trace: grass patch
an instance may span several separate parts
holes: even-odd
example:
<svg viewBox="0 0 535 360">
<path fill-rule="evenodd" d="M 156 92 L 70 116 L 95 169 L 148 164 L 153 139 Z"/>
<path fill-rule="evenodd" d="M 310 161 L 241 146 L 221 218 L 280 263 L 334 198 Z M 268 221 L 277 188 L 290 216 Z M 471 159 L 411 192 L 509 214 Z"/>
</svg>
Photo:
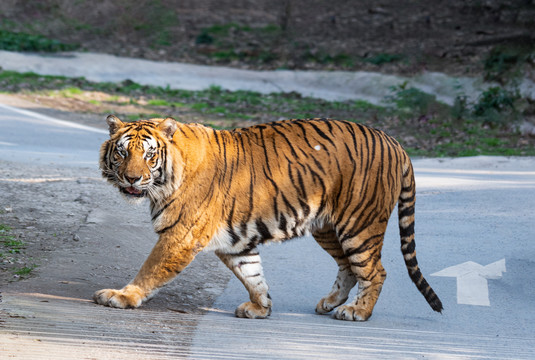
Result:
<svg viewBox="0 0 535 360">
<path fill-rule="evenodd" d="M 6 225 L 0 224 L 0 244 L 2 248 L 2 253 L 15 254 L 19 253 L 24 249 L 25 245 L 22 241 L 15 238 L 11 233 L 11 228 Z"/>
<path fill-rule="evenodd" d="M 2 241 L 3 245 L 7 250 L 10 254 L 20 253 L 22 249 L 24 249 L 25 246 L 23 242 L 12 237 L 7 237 Z"/>
<path fill-rule="evenodd" d="M 226 64 L 238 61 L 261 66 L 276 64 L 278 68 L 291 68 L 315 65 L 319 65 L 344 69 L 353 69 L 359 67 L 364 63 L 370 63 L 378 66 L 403 61 L 408 58 L 402 54 L 379 53 L 364 57 L 346 53 L 330 51 L 324 48 L 320 48 L 315 45 L 297 40 L 294 34 L 283 29 L 280 25 L 270 24 L 263 26 L 256 26 L 244 25 L 234 22 L 218 24 L 203 28 L 195 38 L 196 49 L 198 53 L 219 63 Z M 288 49 L 280 49 L 282 43 L 291 44 Z"/>
<path fill-rule="evenodd" d="M 159 99 L 150 99 L 152 100 L 148 100 L 148 105 L 155 106 L 170 106 L 170 104 L 167 100 Z"/>
<path fill-rule="evenodd" d="M 58 76 L 40 75 L 32 72 L 20 73 L 12 71 L 0 71 L 0 82 L 4 91 L 10 91 L 12 86 L 16 88 L 22 84 L 25 84 L 33 89 L 37 89 L 40 87 L 44 89 L 55 89 L 64 87 L 66 83 L 72 82 L 72 80 L 62 76 Z"/>
<path fill-rule="evenodd" d="M 140 33 L 147 38 L 151 48 L 166 47 L 172 45 L 174 36 L 173 29 L 177 22 L 177 14 L 175 9 L 164 2 L 160 0 L 156 0 L 137 4 L 125 2 L 123 11 L 116 20 L 118 23 L 122 23 L 126 27 Z M 136 7 L 140 9 L 135 13 L 128 11 Z"/>
<path fill-rule="evenodd" d="M 385 64 L 397 62 L 402 60 L 406 58 L 402 55 L 398 54 L 379 53 L 368 57 L 360 59 L 364 62 L 367 62 L 379 66 Z"/>
<path fill-rule="evenodd" d="M 519 94 L 500 87 L 492 87 L 482 93 L 473 107 L 472 112 L 475 117 L 484 123 L 494 125 L 505 124 L 517 121 L 521 113 L 517 109 L 516 103 L 521 99 Z"/>
<path fill-rule="evenodd" d="M 439 106 L 443 110 L 446 106 L 445 104 L 439 103 L 434 95 L 428 94 L 416 88 L 408 87 L 408 83 L 406 82 L 391 88 L 392 95 L 386 97 L 386 102 L 389 103 L 394 104 L 397 109 L 402 113 L 404 113 L 410 116 L 416 112 L 421 115 L 439 111 Z"/>
<path fill-rule="evenodd" d="M 0 49 L 4 50 L 13 51 L 45 52 L 73 51 L 79 48 L 79 45 L 75 44 L 65 44 L 53 39 L 50 39 L 40 35 L 34 35 L 21 32 L 14 32 L 6 30 L 0 30 Z"/>
<path fill-rule="evenodd" d="M 535 46 L 531 45 L 500 45 L 491 49 L 483 61 L 484 73 L 485 80 L 490 81 L 498 82 L 502 84 L 506 84 L 512 79 L 520 77 L 522 73 L 521 68 L 524 64 L 534 63 L 535 57 Z"/>
<path fill-rule="evenodd" d="M 83 92 L 80 88 L 76 87 L 68 87 L 61 90 L 60 89 L 60 94 L 61 96 L 69 98 L 74 97 L 77 95 L 81 95 Z"/>
<path fill-rule="evenodd" d="M 356 59 L 347 54 L 342 53 L 333 55 L 320 51 L 305 51 L 302 56 L 303 60 L 306 62 L 313 62 L 318 64 L 327 65 L 332 64 L 346 68 L 350 68 L 354 66 Z"/>
<path fill-rule="evenodd" d="M 27 276 L 31 274 L 33 270 L 38 266 L 34 264 L 31 264 L 33 265 L 23 267 L 12 272 L 16 275 L 23 276 Z"/>
<path fill-rule="evenodd" d="M 196 44 L 211 44 L 218 43 L 220 44 L 225 41 L 226 38 L 232 35 L 231 33 L 250 32 L 254 31 L 255 32 L 264 33 L 262 32 L 271 33 L 277 32 L 281 29 L 276 25 L 270 25 L 262 27 L 253 28 L 247 25 L 241 25 L 234 22 L 224 24 L 219 24 L 213 25 L 209 27 L 203 28 L 199 34 L 196 39 Z"/>
<path fill-rule="evenodd" d="M 279 26 L 274 24 L 255 27 L 232 22 L 224 24 L 218 24 L 208 27 L 202 29 L 195 40 L 198 53 L 213 59 L 220 63 L 228 63 L 235 60 L 261 64 L 270 63 L 279 59 L 279 55 L 271 48 L 276 47 L 283 32 Z"/>
<path fill-rule="evenodd" d="M 20 279 L 29 276 L 37 266 L 36 264 L 24 264 L 26 261 L 24 253 L 24 249 L 26 248 L 26 244 L 22 241 L 12 234 L 12 228 L 4 224 L 0 224 L 0 260 L 2 263 L 2 271 L 8 273 L 12 274 L 14 279 Z"/>
<path fill-rule="evenodd" d="M 535 109 L 521 107 L 523 99 L 501 88 L 486 90 L 474 104 L 460 97 L 453 107 L 437 101 L 436 97 L 411 87 L 406 82 L 393 88 L 383 105 L 375 105 L 365 101 L 329 101 L 301 96 L 296 93 L 280 93 L 262 94 L 250 91 L 228 91 L 216 86 L 200 91 L 179 90 L 168 87 L 145 86 L 129 80 L 120 83 L 92 82 L 82 78 L 70 78 L 4 71 L 0 73 L 0 88 L 10 92 L 22 92 L 26 94 L 45 94 L 49 96 L 73 96 L 84 91 L 84 97 L 77 97 L 77 101 L 86 101 L 92 104 L 98 104 L 87 95 L 93 92 L 106 94 L 106 100 L 101 96 L 98 102 L 103 116 L 113 112 L 129 122 L 146 118 L 172 116 L 180 120 L 198 122 L 224 129 L 246 126 L 286 118 L 328 117 L 358 122 L 384 130 L 399 140 L 413 156 L 463 156 L 484 154 L 489 155 L 535 155 L 535 139 L 519 136 L 514 129 L 515 122 L 523 112 Z M 139 112 L 121 112 L 122 106 L 138 106 Z M 112 99 L 129 99 L 126 102 Z"/>
</svg>

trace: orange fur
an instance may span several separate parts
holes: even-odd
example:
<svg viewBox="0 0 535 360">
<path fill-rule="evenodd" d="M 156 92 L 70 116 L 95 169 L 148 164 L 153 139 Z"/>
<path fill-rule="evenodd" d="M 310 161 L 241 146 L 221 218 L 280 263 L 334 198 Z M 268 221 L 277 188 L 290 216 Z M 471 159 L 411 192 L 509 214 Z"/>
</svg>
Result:
<svg viewBox="0 0 535 360">
<path fill-rule="evenodd" d="M 134 280 L 122 290 L 105 289 L 94 293 L 96 303 L 117 307 L 137 307 L 160 287 L 170 281 L 190 263 L 198 252 L 205 248 L 213 250 L 244 284 L 250 294 L 250 301 L 238 306 L 236 316 L 255 318 L 268 316 L 271 311 L 271 303 L 256 246 L 269 241 L 282 241 L 309 233 L 338 263 L 339 273 L 330 293 L 317 304 L 316 312 L 321 313 L 329 312 L 346 301 L 350 290 L 358 281 L 359 291 L 354 301 L 338 308 L 334 317 L 347 320 L 367 320 L 371 315 L 386 275 L 380 259 L 384 233 L 391 213 L 398 201 L 402 249 L 410 276 L 435 311 L 443 310 L 440 301 L 423 277 L 417 264 L 414 249 L 414 177 L 409 157 L 398 143 L 383 132 L 350 122 L 321 119 L 283 121 L 231 131 L 218 131 L 196 124 L 182 124 L 170 119 L 154 119 L 125 124 L 111 115 L 108 120 L 111 138 L 102 145 L 100 163 L 104 176 L 129 198 L 149 198 L 154 229 L 159 235 L 158 241 Z"/>
</svg>

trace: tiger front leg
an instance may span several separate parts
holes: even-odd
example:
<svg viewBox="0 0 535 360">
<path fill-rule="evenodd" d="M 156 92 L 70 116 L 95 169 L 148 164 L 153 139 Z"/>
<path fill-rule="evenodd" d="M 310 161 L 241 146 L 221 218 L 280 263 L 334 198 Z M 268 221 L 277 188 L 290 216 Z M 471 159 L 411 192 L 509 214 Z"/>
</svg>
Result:
<svg viewBox="0 0 535 360">
<path fill-rule="evenodd" d="M 233 272 L 244 285 L 249 293 L 250 301 L 243 303 L 236 308 L 235 313 L 236 317 L 253 319 L 260 318 L 265 318 L 271 314 L 272 302 L 268 293 L 268 286 L 265 280 L 259 254 L 255 248 L 245 253 L 231 254 L 216 252 L 217 256 L 224 262 L 227 267 L 233 271 Z"/>
<path fill-rule="evenodd" d="M 178 242 L 176 237 L 161 235 L 159 240 L 154 247 L 133 281 L 121 289 L 105 289 L 95 292 L 92 299 L 98 304 L 118 308 L 136 308 L 151 297 L 156 291 L 174 278 L 193 260 L 195 256 L 204 246 L 197 242 L 192 240 L 187 241 L 185 240 Z"/>
</svg>

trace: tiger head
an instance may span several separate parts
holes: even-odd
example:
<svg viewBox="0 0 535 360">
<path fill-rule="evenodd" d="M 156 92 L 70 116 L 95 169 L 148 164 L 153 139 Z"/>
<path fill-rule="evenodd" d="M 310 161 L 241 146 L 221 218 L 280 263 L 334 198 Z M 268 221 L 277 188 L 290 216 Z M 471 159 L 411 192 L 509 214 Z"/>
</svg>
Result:
<svg viewBox="0 0 535 360">
<path fill-rule="evenodd" d="M 177 124 L 173 118 L 143 120 L 130 123 L 123 122 L 115 116 L 111 115 L 107 118 L 110 135 L 110 139 L 104 142 L 100 151 L 100 167 L 103 175 L 110 182 L 119 189 L 122 194 L 129 200 L 136 200 L 148 197 L 152 201 L 156 201 L 170 194 L 174 189 L 173 161 L 167 161 Z"/>
</svg>

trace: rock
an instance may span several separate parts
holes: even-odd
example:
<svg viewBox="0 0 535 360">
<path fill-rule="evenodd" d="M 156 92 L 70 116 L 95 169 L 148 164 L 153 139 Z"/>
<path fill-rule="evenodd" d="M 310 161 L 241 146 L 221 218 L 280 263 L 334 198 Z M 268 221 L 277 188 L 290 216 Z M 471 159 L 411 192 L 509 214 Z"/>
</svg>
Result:
<svg viewBox="0 0 535 360">
<path fill-rule="evenodd" d="M 88 204 L 90 202 L 90 198 L 89 197 L 84 195 L 81 195 L 77 197 L 74 201 L 79 203 L 82 204 Z"/>
<path fill-rule="evenodd" d="M 525 121 L 519 126 L 519 130 L 522 135 L 527 136 L 525 135 L 535 137 L 535 124 L 532 124 L 534 123 L 527 121 Z"/>
</svg>

